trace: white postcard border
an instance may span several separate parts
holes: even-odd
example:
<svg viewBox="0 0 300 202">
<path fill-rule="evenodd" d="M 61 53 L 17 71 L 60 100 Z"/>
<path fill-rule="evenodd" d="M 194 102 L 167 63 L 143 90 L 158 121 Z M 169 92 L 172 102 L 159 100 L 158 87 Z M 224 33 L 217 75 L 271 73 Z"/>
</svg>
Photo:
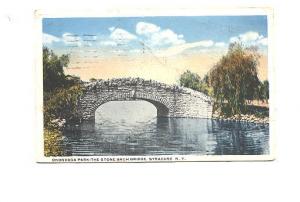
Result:
<svg viewBox="0 0 300 202">
<path fill-rule="evenodd" d="M 120 8 L 89 10 L 63 10 L 57 11 L 37 10 L 34 14 L 35 22 L 34 26 L 35 42 L 34 46 L 35 50 L 35 57 L 34 66 L 36 88 L 35 92 L 36 100 L 35 106 L 36 114 L 35 120 L 36 126 L 35 142 L 36 148 L 36 162 L 55 163 L 71 163 L 110 162 L 120 163 L 121 162 L 178 162 L 211 161 L 267 161 L 274 160 L 276 147 L 275 143 L 276 135 L 275 125 L 276 123 L 276 99 L 275 101 L 276 90 L 274 52 L 275 48 L 274 39 L 274 13 L 272 8 L 268 7 L 242 7 L 230 8 L 202 7 L 200 8 L 187 8 L 175 9 L 165 8 L 149 9 L 145 8 L 137 9 Z M 270 114 L 269 125 L 269 155 L 168 155 L 146 156 L 91 156 L 49 157 L 44 157 L 43 119 L 43 91 L 42 60 L 42 18 L 75 17 L 106 17 L 161 16 L 219 16 L 222 15 L 232 16 L 237 15 L 267 15 L 268 25 L 268 76 L 270 84 L 270 102 L 269 110 Z"/>
</svg>

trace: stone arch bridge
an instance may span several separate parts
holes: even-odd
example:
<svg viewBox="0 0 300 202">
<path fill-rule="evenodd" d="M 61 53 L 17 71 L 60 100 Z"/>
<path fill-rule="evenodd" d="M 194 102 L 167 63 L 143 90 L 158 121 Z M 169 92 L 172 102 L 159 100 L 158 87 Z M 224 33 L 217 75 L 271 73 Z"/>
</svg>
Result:
<svg viewBox="0 0 300 202">
<path fill-rule="evenodd" d="M 157 117 L 181 117 L 204 118 L 211 118 L 212 114 L 212 99 L 204 94 L 195 90 L 174 85 L 169 85 L 151 80 L 146 80 L 139 78 L 120 78 L 122 79 L 103 80 L 99 80 L 91 82 L 86 82 L 83 94 L 82 95 L 79 100 L 80 115 L 81 120 L 95 120 L 95 112 L 98 107 L 103 104 L 112 101 L 122 101 L 143 100 L 151 103 L 157 108 Z"/>
</svg>

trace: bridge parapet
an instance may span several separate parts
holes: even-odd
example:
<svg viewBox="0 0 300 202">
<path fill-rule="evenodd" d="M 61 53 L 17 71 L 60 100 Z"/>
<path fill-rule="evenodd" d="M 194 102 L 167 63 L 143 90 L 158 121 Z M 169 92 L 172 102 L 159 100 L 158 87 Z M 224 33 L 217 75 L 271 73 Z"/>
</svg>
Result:
<svg viewBox="0 0 300 202">
<path fill-rule="evenodd" d="M 166 91 L 170 91 L 174 93 L 178 93 L 189 94 L 196 97 L 200 98 L 207 102 L 213 102 L 212 98 L 208 96 L 201 92 L 188 88 L 176 85 L 171 85 L 163 83 L 153 80 L 147 80 L 140 78 L 133 78 L 130 77 L 126 78 L 118 78 L 105 80 L 101 79 L 97 80 L 98 81 L 88 82 L 84 83 L 85 86 L 87 90 L 95 89 L 108 88 L 115 88 L 127 86 L 134 87 L 134 86 L 139 87 L 150 87 L 154 88 L 165 89 Z"/>
<path fill-rule="evenodd" d="M 212 99 L 203 93 L 187 88 L 175 85 L 170 85 L 152 80 L 147 80 L 139 78 L 122 78 L 120 79 L 100 80 L 84 83 L 85 89 L 83 94 L 79 102 L 83 119 L 94 119 L 95 110 L 101 105 L 110 101 L 117 101 L 144 100 L 153 104 L 157 109 L 158 116 L 171 117 L 184 117 L 207 118 L 211 118 L 212 114 Z"/>
</svg>

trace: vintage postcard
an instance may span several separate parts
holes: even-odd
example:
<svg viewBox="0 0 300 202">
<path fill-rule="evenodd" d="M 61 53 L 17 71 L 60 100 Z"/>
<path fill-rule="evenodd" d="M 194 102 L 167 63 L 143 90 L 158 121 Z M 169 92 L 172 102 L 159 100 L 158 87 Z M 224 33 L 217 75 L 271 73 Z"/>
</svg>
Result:
<svg viewBox="0 0 300 202">
<path fill-rule="evenodd" d="M 53 12 L 39 11 L 35 12 L 36 24 L 36 64 L 35 69 L 37 81 L 37 162 L 53 162 L 57 163 L 74 162 L 152 162 L 270 160 L 274 160 L 274 103 L 272 99 L 274 78 L 273 55 L 273 13 L 271 8 L 235 8 L 210 9 L 130 10 L 109 10 L 81 12 Z"/>
</svg>

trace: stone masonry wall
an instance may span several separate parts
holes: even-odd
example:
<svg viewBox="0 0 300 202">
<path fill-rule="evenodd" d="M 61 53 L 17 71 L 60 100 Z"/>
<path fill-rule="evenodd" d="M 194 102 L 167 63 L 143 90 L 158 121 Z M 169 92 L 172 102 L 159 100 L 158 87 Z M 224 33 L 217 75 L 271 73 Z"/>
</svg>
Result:
<svg viewBox="0 0 300 202">
<path fill-rule="evenodd" d="M 112 101 L 137 100 L 144 100 L 153 104 L 157 109 L 157 113 L 158 117 L 182 117 L 205 118 L 212 118 L 212 99 L 204 94 L 200 92 L 187 88 L 181 87 L 174 85 L 169 85 L 150 80 L 144 80 L 140 78 L 121 78 L 123 79 L 104 80 L 100 80 L 93 82 L 89 82 L 85 83 L 85 90 L 79 101 L 80 112 L 83 120 L 93 120 L 94 118 L 96 109 L 101 105 L 107 102 Z"/>
</svg>

